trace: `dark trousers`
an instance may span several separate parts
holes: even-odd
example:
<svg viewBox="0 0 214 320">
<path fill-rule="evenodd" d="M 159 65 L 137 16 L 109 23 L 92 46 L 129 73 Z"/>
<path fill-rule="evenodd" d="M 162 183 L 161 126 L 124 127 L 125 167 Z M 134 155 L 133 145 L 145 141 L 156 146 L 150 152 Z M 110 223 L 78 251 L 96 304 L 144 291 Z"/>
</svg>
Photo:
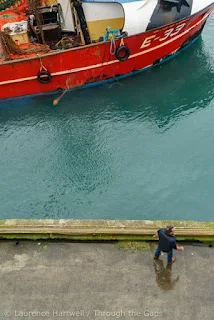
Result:
<svg viewBox="0 0 214 320">
<path fill-rule="evenodd" d="M 169 252 L 167 252 L 168 259 L 168 263 L 171 263 L 172 261 L 173 253 L 173 249 Z M 161 249 L 158 247 L 160 246 L 158 246 L 155 252 L 155 257 L 159 257 L 161 253 Z"/>
</svg>

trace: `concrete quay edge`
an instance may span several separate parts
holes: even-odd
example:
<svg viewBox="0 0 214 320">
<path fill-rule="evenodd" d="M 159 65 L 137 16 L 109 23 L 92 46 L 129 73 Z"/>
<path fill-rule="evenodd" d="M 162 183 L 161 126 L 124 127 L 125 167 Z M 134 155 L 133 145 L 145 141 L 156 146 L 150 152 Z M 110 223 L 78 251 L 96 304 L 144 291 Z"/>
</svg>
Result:
<svg viewBox="0 0 214 320">
<path fill-rule="evenodd" d="M 56 220 L 52 219 L 41 219 L 37 220 L 29 219 L 10 219 L 6 220 L 0 220 L 0 239 L 28 239 L 32 240 L 45 239 L 84 241 L 106 241 L 110 240 L 141 241 L 155 240 L 152 236 L 158 229 L 167 225 L 172 225 L 176 227 L 176 236 L 179 241 L 192 241 L 209 243 L 214 242 L 214 222 L 183 221 L 177 220 L 126 220 L 94 220 L 60 219 Z"/>
</svg>

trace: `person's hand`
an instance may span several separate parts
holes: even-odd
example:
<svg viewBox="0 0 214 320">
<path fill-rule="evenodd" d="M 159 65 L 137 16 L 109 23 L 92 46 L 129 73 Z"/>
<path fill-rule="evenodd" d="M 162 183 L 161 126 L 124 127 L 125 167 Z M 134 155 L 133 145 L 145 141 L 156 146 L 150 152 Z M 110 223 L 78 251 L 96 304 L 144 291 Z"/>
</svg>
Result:
<svg viewBox="0 0 214 320">
<path fill-rule="evenodd" d="M 184 251 L 184 247 L 182 245 L 180 248 L 180 251 Z"/>
</svg>

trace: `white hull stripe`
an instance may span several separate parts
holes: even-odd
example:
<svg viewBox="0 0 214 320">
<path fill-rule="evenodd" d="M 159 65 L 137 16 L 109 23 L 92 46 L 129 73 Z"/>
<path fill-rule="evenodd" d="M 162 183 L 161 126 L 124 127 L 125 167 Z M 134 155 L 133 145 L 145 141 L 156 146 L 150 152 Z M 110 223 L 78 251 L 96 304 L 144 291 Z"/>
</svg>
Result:
<svg viewBox="0 0 214 320">
<path fill-rule="evenodd" d="M 161 44 L 151 48 L 135 54 L 131 55 L 130 55 L 129 59 L 132 58 L 148 53 L 164 46 L 176 40 L 189 32 L 194 28 L 197 26 L 202 22 L 207 19 L 210 14 L 211 14 L 212 10 L 202 17 L 203 18 L 191 27 L 180 34 L 169 40 Z M 113 61 L 106 62 L 94 65 L 68 70 L 52 73 L 51 76 L 56 76 L 74 73 L 81 71 L 89 70 L 92 69 L 116 63 L 121 63 L 117 60 L 113 60 Z M 12 84 L 13 83 L 28 81 L 37 79 L 37 76 L 31 76 L 33 77 L 22 78 L 0 82 L 0 85 Z"/>
</svg>

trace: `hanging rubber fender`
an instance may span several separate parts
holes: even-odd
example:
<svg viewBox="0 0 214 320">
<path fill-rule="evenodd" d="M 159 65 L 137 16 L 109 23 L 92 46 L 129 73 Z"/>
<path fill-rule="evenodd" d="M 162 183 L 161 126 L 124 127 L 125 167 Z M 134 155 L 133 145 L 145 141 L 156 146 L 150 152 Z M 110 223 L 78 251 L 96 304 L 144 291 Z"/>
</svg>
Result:
<svg viewBox="0 0 214 320">
<path fill-rule="evenodd" d="M 46 70 L 42 70 L 38 73 L 37 77 L 38 81 L 43 84 L 46 84 L 50 82 L 52 77 L 51 78 L 51 74 Z"/>
<path fill-rule="evenodd" d="M 125 61 L 129 58 L 130 54 L 130 51 L 128 47 L 124 45 L 120 46 L 117 49 L 115 54 L 117 59 L 120 61 Z"/>
</svg>

